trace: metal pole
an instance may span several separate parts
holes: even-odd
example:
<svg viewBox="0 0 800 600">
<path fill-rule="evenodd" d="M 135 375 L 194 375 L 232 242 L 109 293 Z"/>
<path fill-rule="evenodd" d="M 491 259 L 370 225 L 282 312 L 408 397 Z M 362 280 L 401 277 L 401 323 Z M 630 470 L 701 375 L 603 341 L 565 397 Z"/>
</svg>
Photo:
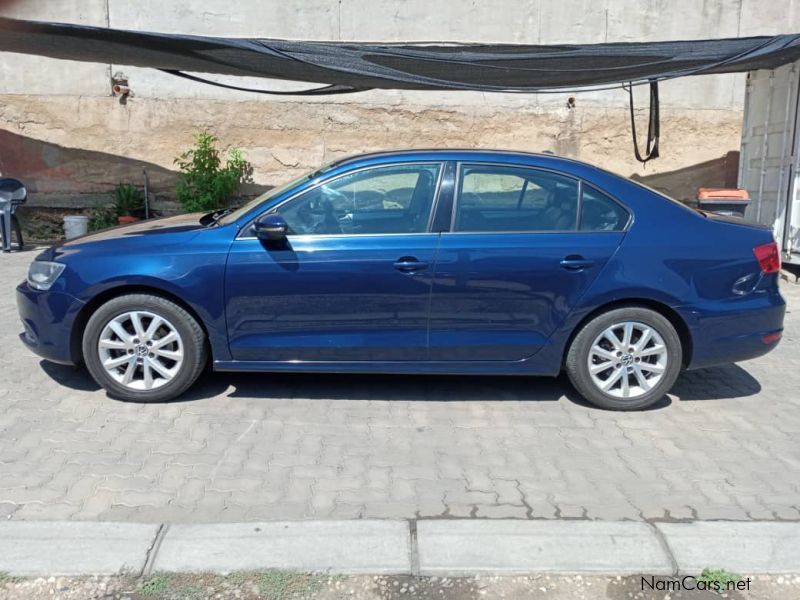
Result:
<svg viewBox="0 0 800 600">
<path fill-rule="evenodd" d="M 148 187 L 149 189 L 148 181 L 148 177 L 147 173 L 146 168 L 143 168 L 144 182 L 144 201 L 145 215 L 145 219 L 149 219 L 149 198 Z"/>
</svg>

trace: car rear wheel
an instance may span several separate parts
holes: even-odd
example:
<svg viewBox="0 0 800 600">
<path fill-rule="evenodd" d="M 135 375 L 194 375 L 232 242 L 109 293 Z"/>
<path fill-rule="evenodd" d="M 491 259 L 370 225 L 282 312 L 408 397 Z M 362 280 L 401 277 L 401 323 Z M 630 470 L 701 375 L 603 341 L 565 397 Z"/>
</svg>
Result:
<svg viewBox="0 0 800 600">
<path fill-rule="evenodd" d="M 585 324 L 574 338 L 567 355 L 566 370 L 572 384 L 586 400 L 599 407 L 615 410 L 632 410 L 645 408 L 660 400 L 672 387 L 680 372 L 682 363 L 682 348 L 680 338 L 669 320 L 655 311 L 640 307 L 624 307 L 601 314 Z"/>
<path fill-rule="evenodd" d="M 170 400 L 180 395 L 197 379 L 205 364 L 207 355 L 203 330 L 188 312 L 170 300 L 150 294 L 132 294 L 114 298 L 97 309 L 88 322 L 83 336 L 83 354 L 86 365 L 93 378 L 112 396 L 119 399 L 138 402 L 156 402 Z"/>
</svg>

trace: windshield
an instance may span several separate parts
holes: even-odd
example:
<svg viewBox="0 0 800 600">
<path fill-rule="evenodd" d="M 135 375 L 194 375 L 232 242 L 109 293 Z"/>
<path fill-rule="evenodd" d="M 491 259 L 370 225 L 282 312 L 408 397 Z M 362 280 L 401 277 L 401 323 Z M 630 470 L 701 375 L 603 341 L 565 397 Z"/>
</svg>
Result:
<svg viewBox="0 0 800 600">
<path fill-rule="evenodd" d="M 310 180 L 331 169 L 337 162 L 331 162 L 314 171 L 305 174 L 281 186 L 273 188 L 267 191 L 229 213 L 221 217 L 217 222 L 222 225 L 233 222 L 259 205 L 282 194 L 305 181 Z"/>
</svg>

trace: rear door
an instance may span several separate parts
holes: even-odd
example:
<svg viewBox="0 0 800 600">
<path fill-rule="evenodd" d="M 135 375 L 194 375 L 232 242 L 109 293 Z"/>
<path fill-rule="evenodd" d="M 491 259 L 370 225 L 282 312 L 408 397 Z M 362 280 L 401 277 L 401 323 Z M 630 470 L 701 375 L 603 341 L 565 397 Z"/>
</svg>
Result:
<svg viewBox="0 0 800 600">
<path fill-rule="evenodd" d="M 615 251 L 623 238 L 629 215 L 619 203 L 572 177 L 551 171 L 507 165 L 460 164 L 455 189 L 456 195 L 451 230 L 441 236 L 432 293 L 430 323 L 430 359 L 445 361 L 517 361 L 535 354 L 564 319 Z"/>
</svg>

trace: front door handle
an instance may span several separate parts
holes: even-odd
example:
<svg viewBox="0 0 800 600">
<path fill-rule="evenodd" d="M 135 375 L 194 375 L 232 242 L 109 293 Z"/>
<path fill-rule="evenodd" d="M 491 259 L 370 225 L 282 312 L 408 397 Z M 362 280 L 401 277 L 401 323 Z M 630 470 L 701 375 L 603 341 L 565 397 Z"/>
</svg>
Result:
<svg viewBox="0 0 800 600">
<path fill-rule="evenodd" d="M 394 262 L 394 268 L 402 272 L 411 273 L 425 269 L 430 265 L 426 262 L 417 260 L 415 257 L 401 257 L 398 261 Z"/>
<path fill-rule="evenodd" d="M 575 271 L 586 269 L 594 265 L 594 261 L 583 257 L 579 255 L 569 255 L 560 261 L 560 266 L 565 269 Z"/>
</svg>

